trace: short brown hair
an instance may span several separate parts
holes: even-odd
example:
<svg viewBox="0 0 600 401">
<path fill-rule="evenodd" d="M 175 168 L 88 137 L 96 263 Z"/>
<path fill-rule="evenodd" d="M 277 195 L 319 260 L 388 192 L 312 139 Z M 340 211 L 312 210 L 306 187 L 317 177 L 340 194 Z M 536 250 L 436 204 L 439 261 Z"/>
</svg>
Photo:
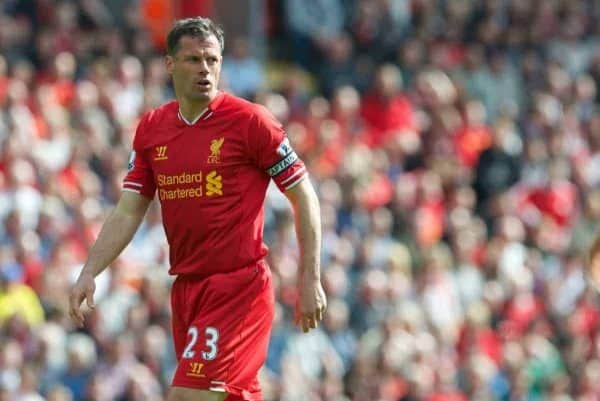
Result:
<svg viewBox="0 0 600 401">
<path fill-rule="evenodd" d="M 205 39 L 212 35 L 216 37 L 220 45 L 222 52 L 224 49 L 224 33 L 221 27 L 211 20 L 212 19 L 201 17 L 193 17 L 176 21 L 167 37 L 167 53 L 172 56 L 176 53 L 179 47 L 179 41 L 182 36 L 190 36 Z"/>
</svg>

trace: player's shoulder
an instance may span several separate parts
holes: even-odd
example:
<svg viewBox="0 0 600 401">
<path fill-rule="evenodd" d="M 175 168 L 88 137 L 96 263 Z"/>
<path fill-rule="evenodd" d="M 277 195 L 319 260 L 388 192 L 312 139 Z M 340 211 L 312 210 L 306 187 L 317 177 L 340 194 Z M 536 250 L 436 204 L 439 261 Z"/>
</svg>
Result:
<svg viewBox="0 0 600 401">
<path fill-rule="evenodd" d="M 223 95 L 223 100 L 221 104 L 223 111 L 232 114 L 236 114 L 247 118 L 254 117 L 262 118 L 270 115 L 269 111 L 262 105 L 239 97 L 225 91 Z"/>
<path fill-rule="evenodd" d="M 176 101 L 171 101 L 156 108 L 149 110 L 143 114 L 138 125 L 135 140 L 137 147 L 143 147 L 150 146 L 155 142 L 170 132 L 174 132 L 173 126 L 176 122 L 178 109 L 178 105 Z"/>
<path fill-rule="evenodd" d="M 155 108 L 150 110 L 145 113 L 142 117 L 142 122 L 146 125 L 155 126 L 163 123 L 167 123 L 177 117 L 178 105 L 177 100 L 173 100 Z"/>
</svg>

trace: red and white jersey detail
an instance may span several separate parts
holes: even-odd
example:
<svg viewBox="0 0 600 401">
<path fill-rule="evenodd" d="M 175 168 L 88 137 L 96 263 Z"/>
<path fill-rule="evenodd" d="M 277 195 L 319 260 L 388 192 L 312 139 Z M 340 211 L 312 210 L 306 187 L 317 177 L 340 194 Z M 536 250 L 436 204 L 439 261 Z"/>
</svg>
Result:
<svg viewBox="0 0 600 401">
<path fill-rule="evenodd" d="M 303 168 L 298 169 L 291 175 L 285 179 L 281 181 L 281 185 L 284 186 L 284 190 L 288 190 L 292 188 L 300 182 L 307 174 L 306 167 L 301 167 Z"/>
<path fill-rule="evenodd" d="M 211 113 L 209 109 L 207 108 L 206 108 L 192 121 L 191 122 L 184 117 L 181 113 L 181 110 L 178 110 L 178 117 L 184 122 L 188 125 L 193 125 L 201 119 L 205 119 L 209 117 Z"/>
<path fill-rule="evenodd" d="M 186 121 L 180 113 L 178 103 L 173 101 L 144 115 L 137 129 L 129 162 L 129 171 L 123 182 L 123 190 L 132 191 L 152 199 L 156 194 L 161 204 L 164 226 L 170 246 L 171 274 L 191 274 L 203 276 L 234 270 L 255 262 L 266 255 L 268 249 L 263 243 L 263 207 L 266 189 L 272 178 L 282 192 L 294 187 L 307 175 L 306 168 L 291 146 L 280 123 L 263 107 L 221 91 L 207 108 L 192 122 Z"/>
</svg>

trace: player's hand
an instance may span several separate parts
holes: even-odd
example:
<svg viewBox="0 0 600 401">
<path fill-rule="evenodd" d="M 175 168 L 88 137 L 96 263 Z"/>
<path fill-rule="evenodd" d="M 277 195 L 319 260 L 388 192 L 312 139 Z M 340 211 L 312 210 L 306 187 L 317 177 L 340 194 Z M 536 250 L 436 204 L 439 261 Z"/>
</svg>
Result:
<svg viewBox="0 0 600 401">
<path fill-rule="evenodd" d="M 82 273 L 79 277 L 74 285 L 72 286 L 69 297 L 69 314 L 71 318 L 78 327 L 83 327 L 84 321 L 84 317 L 81 308 L 81 304 L 85 298 L 88 307 L 92 309 L 94 308 L 94 302 L 93 297 L 96 287 L 94 277 L 88 273 Z"/>
<path fill-rule="evenodd" d="M 310 280 L 300 284 L 299 289 L 299 297 L 296 305 L 295 318 L 295 322 L 305 333 L 317 327 L 319 322 L 322 321 L 327 305 L 326 295 L 321 284 L 320 280 Z"/>
</svg>

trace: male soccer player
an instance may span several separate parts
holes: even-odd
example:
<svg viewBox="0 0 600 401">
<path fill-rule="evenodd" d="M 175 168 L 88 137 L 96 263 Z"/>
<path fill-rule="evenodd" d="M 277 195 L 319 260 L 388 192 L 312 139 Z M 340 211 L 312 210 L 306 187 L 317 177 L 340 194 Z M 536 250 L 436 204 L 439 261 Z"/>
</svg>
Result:
<svg viewBox="0 0 600 401">
<path fill-rule="evenodd" d="M 166 67 L 172 78 L 177 99 L 144 115 L 138 126 L 120 201 L 105 223 L 82 271 L 70 294 L 70 315 L 80 327 L 84 320 L 80 307 L 84 299 L 93 307 L 94 278 L 114 260 L 132 238 L 152 199 L 157 195 L 161 205 L 165 230 L 170 247 L 170 274 L 177 276 L 171 291 L 173 333 L 178 364 L 168 397 L 171 401 L 262 400 L 256 373 L 265 360 L 273 313 L 273 293 L 269 268 L 263 259 L 268 251 L 262 240 L 264 198 L 271 178 L 292 203 L 301 254 L 297 318 L 304 332 L 317 326 L 326 308 L 326 298 L 320 282 L 319 254 L 321 241 L 319 204 L 303 163 L 294 152 L 280 124 L 262 107 L 218 90 L 224 40 L 222 30 L 207 18 L 192 18 L 177 21 L 167 38 Z"/>
</svg>

